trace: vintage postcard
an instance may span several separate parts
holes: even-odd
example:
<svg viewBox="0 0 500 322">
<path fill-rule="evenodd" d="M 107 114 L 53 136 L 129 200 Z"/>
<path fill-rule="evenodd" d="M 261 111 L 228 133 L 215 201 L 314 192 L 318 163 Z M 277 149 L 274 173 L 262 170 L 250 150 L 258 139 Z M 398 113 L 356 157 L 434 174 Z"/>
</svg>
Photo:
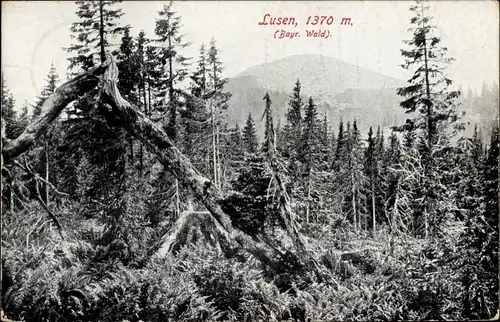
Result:
<svg viewBox="0 0 500 322">
<path fill-rule="evenodd" d="M 1 321 L 311 321 L 478 320 L 498 319 L 499 297 L 499 9 L 497 1 L 137 1 L 97 0 L 93 1 L 1 1 L 1 83 Z"/>
</svg>

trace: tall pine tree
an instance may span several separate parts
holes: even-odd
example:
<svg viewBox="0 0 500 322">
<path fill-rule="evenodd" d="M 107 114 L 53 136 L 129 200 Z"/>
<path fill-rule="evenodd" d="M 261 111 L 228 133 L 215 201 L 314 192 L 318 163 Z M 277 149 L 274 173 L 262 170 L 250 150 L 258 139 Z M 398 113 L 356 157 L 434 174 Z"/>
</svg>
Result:
<svg viewBox="0 0 500 322">
<path fill-rule="evenodd" d="M 177 122 L 179 101 L 175 95 L 175 84 L 183 81 L 188 75 L 189 58 L 182 54 L 182 50 L 191 44 L 183 42 L 183 34 L 181 34 L 181 18 L 176 12 L 172 10 L 172 2 L 168 5 L 164 5 L 163 9 L 157 13 L 159 16 L 155 24 L 155 35 L 158 37 L 156 41 L 158 45 L 157 54 L 161 64 L 163 73 L 161 77 L 157 94 L 159 99 L 163 100 L 164 104 L 168 106 L 168 119 L 165 125 L 167 134 L 175 141 L 177 138 L 178 126 Z"/>
<path fill-rule="evenodd" d="M 251 112 L 249 112 L 245 126 L 243 129 L 243 134 L 242 136 L 244 148 L 247 153 L 254 154 L 257 152 L 258 146 L 258 141 L 256 133 L 255 124 Z"/>
<path fill-rule="evenodd" d="M 397 93 L 405 99 L 400 104 L 407 113 L 414 115 L 409 121 L 416 131 L 418 152 L 421 156 L 423 172 L 420 189 L 415 205 L 415 216 L 422 217 L 424 224 L 424 236 L 434 235 L 439 229 L 439 223 L 444 220 L 445 208 L 453 207 L 448 201 L 438 199 L 447 195 L 443 185 L 436 184 L 444 180 L 445 169 L 449 167 L 449 137 L 463 126 L 457 122 L 459 117 L 455 100 L 459 96 L 459 92 L 448 89 L 453 82 L 446 77 L 445 70 L 452 60 L 445 56 L 447 49 L 440 45 L 441 40 L 432 33 L 435 27 L 430 24 L 431 17 L 427 16 L 429 8 L 427 1 L 417 0 L 415 5 L 410 6 L 410 10 L 414 15 L 410 21 L 413 27 L 409 29 L 412 33 L 412 39 L 404 42 L 410 47 L 400 51 L 406 62 L 401 67 L 414 71 L 413 75 L 408 81 L 408 85 L 398 89 Z"/>
</svg>

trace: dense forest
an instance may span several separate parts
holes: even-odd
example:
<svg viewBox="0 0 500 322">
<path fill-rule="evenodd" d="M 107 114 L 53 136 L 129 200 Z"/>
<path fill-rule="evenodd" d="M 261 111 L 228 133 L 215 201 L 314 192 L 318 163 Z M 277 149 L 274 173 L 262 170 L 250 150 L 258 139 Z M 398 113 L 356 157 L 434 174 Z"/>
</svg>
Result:
<svg viewBox="0 0 500 322">
<path fill-rule="evenodd" d="M 405 86 L 397 89 L 401 107 L 409 116 L 404 124 L 393 124 L 390 134 L 379 126 L 361 134 L 357 119 L 331 120 L 320 114 L 314 97 L 303 97 L 300 79 L 292 79 L 285 124 L 274 120 L 272 96 L 262 97 L 263 115 L 249 113 L 245 125 L 227 123 L 227 110 L 242 108 L 228 104 L 231 94 L 225 90 L 224 64 L 215 37 L 204 44 L 191 44 L 182 30 L 182 17 L 175 12 L 175 3 L 166 4 L 155 19 L 154 34 L 131 34 L 131 26 L 121 24 L 120 0 L 76 1 L 76 17 L 70 31 L 74 43 L 63 49 L 71 54 L 68 80 L 62 81 L 53 65 L 49 67 L 45 86 L 32 106 L 26 102 L 20 109 L 2 76 L 2 313 L 10 319 L 28 321 L 150 321 L 359 320 L 488 319 L 498 313 L 499 130 L 498 118 L 487 135 L 477 125 L 471 136 L 464 136 L 461 103 L 478 112 L 485 96 L 488 106 L 498 106 L 498 99 L 485 84 L 481 96 L 470 93 L 464 98 L 445 73 L 451 61 L 427 14 L 429 4 L 422 0 L 408 6 L 413 15 L 408 41 L 402 41 L 403 68 L 413 73 Z M 184 48 L 199 45 L 199 57 L 185 57 Z M 263 140 L 256 133 L 256 123 L 266 124 Z"/>
</svg>

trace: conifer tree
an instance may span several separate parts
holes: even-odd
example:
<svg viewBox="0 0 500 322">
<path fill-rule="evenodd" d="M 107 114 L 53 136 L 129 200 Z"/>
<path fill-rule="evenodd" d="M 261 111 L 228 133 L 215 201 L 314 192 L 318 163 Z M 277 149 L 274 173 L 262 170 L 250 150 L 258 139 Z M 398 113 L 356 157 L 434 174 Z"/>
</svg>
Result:
<svg viewBox="0 0 500 322">
<path fill-rule="evenodd" d="M 15 137 L 14 135 L 17 127 L 16 124 L 17 114 L 15 110 L 15 101 L 13 96 L 7 86 L 4 75 L 2 71 L 1 78 L 2 85 L 1 100 L 1 105 L 2 107 L 1 112 L 2 122 L 5 122 L 5 134 L 6 138 L 11 139 Z"/>
<path fill-rule="evenodd" d="M 42 90 L 42 91 L 38 97 L 33 110 L 33 117 L 39 116 L 41 112 L 41 107 L 44 102 L 48 96 L 52 94 L 55 90 L 57 86 L 59 81 L 59 77 L 53 62 L 52 61 L 49 71 L 47 75 L 46 84 Z"/>
<path fill-rule="evenodd" d="M 66 49 L 70 53 L 74 53 L 77 55 L 69 58 L 69 69 L 80 68 L 83 70 L 87 70 L 105 61 L 105 52 L 111 45 L 110 38 L 123 32 L 126 27 L 120 26 L 117 22 L 123 14 L 122 10 L 116 7 L 116 4 L 121 3 L 121 0 L 100 0 L 98 1 L 76 1 L 77 9 L 76 14 L 80 19 L 72 24 L 70 29 L 71 33 L 71 38 L 77 42 Z"/>
<path fill-rule="evenodd" d="M 150 52 L 153 56 L 149 57 L 152 61 L 150 70 L 154 76 L 154 90 L 155 106 L 157 110 L 161 112 L 166 111 L 166 120 L 162 120 L 162 124 L 165 131 L 171 140 L 179 146 L 181 142 L 177 142 L 180 136 L 182 120 L 179 123 L 179 112 L 181 108 L 181 103 L 176 92 L 178 84 L 184 81 L 188 74 L 188 68 L 190 64 L 190 59 L 181 52 L 191 44 L 183 41 L 184 36 L 181 32 L 181 16 L 174 12 L 171 1 L 168 5 L 164 5 L 162 10 L 158 12 L 158 18 L 156 19 L 154 32 L 157 38 L 155 41 L 155 48 Z M 181 203 L 180 205 L 181 195 L 178 179 L 166 173 L 166 169 L 164 169 L 158 179 L 158 190 L 168 190 L 168 185 L 172 185 L 175 192 L 174 200 L 176 217 L 180 215 Z"/>
<path fill-rule="evenodd" d="M 499 141 L 498 128 L 496 125 L 492 132 L 491 140 L 488 148 L 486 158 L 483 158 L 482 174 L 480 178 L 482 187 L 479 198 L 475 190 L 476 196 L 464 204 L 475 208 L 469 209 L 468 216 L 465 222 L 465 229 L 459 239 L 459 253 L 455 265 L 460 274 L 460 279 L 463 289 L 461 294 L 462 304 L 462 316 L 467 319 L 491 319 L 498 307 L 499 302 L 498 295 L 499 286 L 498 281 L 499 262 L 498 253 L 499 207 L 498 189 L 499 181 L 498 167 L 499 153 Z M 477 172 L 467 173 L 465 180 L 472 185 L 477 179 Z M 469 154 L 465 156 L 470 158 L 480 151 L 471 144 L 468 148 Z M 478 162 L 470 159 L 470 163 Z"/>
<path fill-rule="evenodd" d="M 30 119 L 30 116 L 28 108 L 29 106 L 28 102 L 25 100 L 21 109 L 21 114 L 19 115 L 18 126 L 21 131 L 25 131 L 24 130 L 29 123 Z"/>
<path fill-rule="evenodd" d="M 385 143 L 384 132 L 380 129 L 379 125 L 377 129 L 377 134 L 375 140 L 375 156 L 377 165 L 378 173 L 378 177 L 375 181 L 375 190 L 376 210 L 379 215 L 378 217 L 379 219 L 385 217 L 386 219 L 385 208 L 385 195 L 387 188 L 387 168 L 385 162 Z"/>
<path fill-rule="evenodd" d="M 236 168 L 239 162 L 243 159 L 244 153 L 244 148 L 243 139 L 240 127 L 238 123 L 236 123 L 234 128 L 231 130 L 230 135 L 230 146 L 229 150 L 231 151 L 231 160 L 235 165 L 234 167 Z"/>
<path fill-rule="evenodd" d="M 5 142 L 4 139 L 12 139 L 16 137 L 17 121 L 17 114 L 15 110 L 15 101 L 13 96 L 8 88 L 2 70 L 1 77 L 2 88 L 1 95 L 1 117 L 2 137 L 0 138 L 2 141 L 2 147 Z M 2 212 L 8 209 L 9 213 L 13 215 L 15 208 L 14 191 L 14 187 L 16 180 L 15 169 L 15 165 L 8 165 L 8 169 L 10 173 L 8 184 L 4 185 L 3 176 L 3 172 L 2 175 Z M 2 167 L 3 165 L 3 158 L 2 160 Z M 3 208 L 6 204 L 6 208 Z"/>
<path fill-rule="evenodd" d="M 206 61 L 207 65 L 207 84 L 214 93 L 210 101 L 211 110 L 212 138 L 213 160 L 214 177 L 216 186 L 220 186 L 223 179 L 221 175 L 221 165 L 224 161 L 221 158 L 221 146 L 225 144 L 221 141 L 221 129 L 225 128 L 226 126 L 223 121 L 229 99 L 231 95 L 230 93 L 224 91 L 224 85 L 227 83 L 228 79 L 222 76 L 223 66 L 219 56 L 219 49 L 217 48 L 215 38 L 212 38 L 210 43 Z"/>
<path fill-rule="evenodd" d="M 302 114 L 303 102 L 301 96 L 301 84 L 298 78 L 294 86 L 292 95 L 289 101 L 289 108 L 286 114 L 287 124 L 284 130 L 286 139 L 287 145 L 284 152 L 286 157 L 289 157 L 292 164 L 292 173 L 296 173 L 299 171 L 293 167 L 297 159 L 298 151 L 300 147 L 300 143 L 302 132 Z"/>
<path fill-rule="evenodd" d="M 427 15 L 428 7 L 425 0 L 417 0 L 415 5 L 409 8 L 415 15 L 411 20 L 411 24 L 415 26 L 410 29 L 414 38 L 404 43 L 411 47 L 400 51 L 406 62 L 401 67 L 415 70 L 414 75 L 408 81 L 409 85 L 398 89 L 397 93 L 405 99 L 400 103 L 407 113 L 417 112 L 417 116 L 413 119 L 415 127 L 423 130 L 426 144 L 429 150 L 438 142 L 438 132 L 443 131 L 441 124 L 453 123 L 458 120 L 457 107 L 454 101 L 459 95 L 459 91 L 451 91 L 447 89 L 453 82 L 446 77 L 445 69 L 454 59 L 444 57 L 447 51 L 446 47 L 440 46 L 441 40 L 432 34 L 435 27 L 430 24 L 432 18 Z"/>
<path fill-rule="evenodd" d="M 392 233 L 393 233 L 397 230 L 396 225 L 397 214 L 398 214 L 400 208 L 398 204 L 399 200 L 400 190 L 399 173 L 395 170 L 399 165 L 401 161 L 401 149 L 399 140 L 395 132 L 392 132 L 388 139 L 388 146 L 383 157 L 383 163 L 382 170 L 385 183 L 384 206 L 384 212 L 386 220 Z"/>
<path fill-rule="evenodd" d="M 247 153 L 249 153 L 253 154 L 257 152 L 258 144 L 256 133 L 255 125 L 251 112 L 249 112 L 245 126 L 243 129 L 243 134 L 242 136 L 244 148 Z"/>
<path fill-rule="evenodd" d="M 331 157 L 331 142 L 330 137 L 331 135 L 326 114 L 325 114 L 322 119 L 319 125 L 317 139 L 318 137 L 318 151 L 319 155 L 318 159 L 319 159 L 318 169 L 325 171 L 329 170 L 331 162 L 332 162 Z"/>
<path fill-rule="evenodd" d="M 284 152 L 284 148 L 285 140 L 286 140 L 283 126 L 281 124 L 281 120 L 278 118 L 275 130 L 276 136 L 276 143 L 277 151 L 280 152 L 280 153 L 282 156 Z"/>
<path fill-rule="evenodd" d="M 482 177 L 484 162 L 483 144 L 480 137 L 480 133 L 476 123 L 472 138 L 464 138 L 459 139 L 455 152 L 456 163 L 461 170 L 456 174 L 454 179 L 457 196 L 457 207 L 461 213 L 460 219 L 468 218 L 471 211 L 475 212 L 480 207 L 482 196 L 482 188 L 484 183 Z M 461 173 L 468 175 L 459 175 Z"/>
<path fill-rule="evenodd" d="M 305 116 L 303 126 L 302 136 L 299 149 L 298 157 L 303 166 L 302 175 L 304 182 L 307 206 L 306 207 L 306 222 L 309 222 L 310 211 L 312 206 L 313 178 L 313 172 L 315 169 L 315 165 L 320 161 L 318 159 L 320 155 L 319 146 L 319 126 L 317 118 L 317 113 L 316 106 L 311 96 L 305 109 Z"/>
<path fill-rule="evenodd" d="M 51 170 L 51 153 L 56 147 L 56 135 L 53 130 L 50 130 L 43 135 L 39 143 L 35 144 L 38 146 L 43 146 L 43 153 L 39 153 L 38 162 L 35 166 L 37 172 L 41 173 L 47 182 L 52 178 L 51 182 L 54 184 L 56 180 L 56 173 Z M 55 67 L 52 62 L 49 71 L 47 75 L 46 84 L 37 98 L 33 111 L 33 118 L 38 117 L 41 112 L 41 106 L 45 101 L 55 90 L 58 84 L 59 78 Z M 49 205 L 49 191 L 48 182 L 42 187 L 43 197 L 46 204 Z"/>
<path fill-rule="evenodd" d="M 366 180 L 363 171 L 363 159 L 361 137 L 356 120 L 353 120 L 352 131 L 350 129 L 350 123 L 347 124 L 347 167 L 349 182 L 348 202 L 350 202 L 350 212 L 352 213 L 355 229 L 357 231 L 362 229 L 362 219 L 364 219 L 365 228 L 367 228 L 367 218 L 365 217 L 364 209 L 365 200 L 363 190 Z"/>
<path fill-rule="evenodd" d="M 369 201 L 367 207 L 371 215 L 372 227 L 372 231 L 376 231 L 376 193 L 375 189 L 377 182 L 379 174 L 376 151 L 377 147 L 376 144 L 376 140 L 373 136 L 373 132 L 372 127 L 370 127 L 367 140 L 368 145 L 365 151 L 365 155 L 364 170 L 368 180 Z"/>
<path fill-rule="evenodd" d="M 178 124 L 177 126 L 178 108 L 179 102 L 175 95 L 175 84 L 181 82 L 187 77 L 188 73 L 189 59 L 180 52 L 185 48 L 191 44 L 183 42 L 183 34 L 181 34 L 181 18 L 176 12 L 172 10 L 172 2 L 168 5 L 164 5 L 162 10 L 158 12 L 159 17 L 156 21 L 155 26 L 155 35 L 159 38 L 155 41 L 158 43 L 158 49 L 156 53 L 159 57 L 163 72 L 161 77 L 157 94 L 159 98 L 168 103 L 168 120 L 166 123 L 166 131 L 170 138 L 175 141 L 177 138 Z"/>
<path fill-rule="evenodd" d="M 380 126 L 378 126 L 374 144 L 375 144 L 375 154 L 379 160 L 381 160 L 384 154 L 384 134 L 382 130 L 381 132 Z"/>
<path fill-rule="evenodd" d="M 149 41 L 146 37 L 145 32 L 141 30 L 135 40 L 135 47 L 127 46 L 124 48 L 127 53 L 129 48 L 134 51 L 128 55 L 123 55 L 129 57 L 123 67 L 127 68 L 127 72 L 134 73 L 136 74 L 131 77 L 130 85 L 127 79 L 123 81 L 126 87 L 135 86 L 136 94 L 136 99 L 138 106 L 142 107 L 142 111 L 145 115 L 150 116 L 151 103 L 149 87 L 151 82 L 146 57 L 147 45 Z M 144 169 L 144 146 L 139 142 L 139 168 L 138 175 L 141 177 Z M 126 41 L 122 41 L 122 45 L 129 43 L 131 45 L 133 44 L 133 40 L 129 40 L 128 37 L 124 37 Z"/>
<path fill-rule="evenodd" d="M 117 55 L 118 61 L 117 65 L 119 72 L 119 78 L 118 87 L 122 96 L 137 105 L 139 98 L 137 94 L 136 86 L 139 82 L 139 74 L 140 62 L 134 53 L 136 45 L 133 38 L 130 34 L 130 29 L 128 26 L 124 31 L 120 46 Z"/>
<path fill-rule="evenodd" d="M 299 138 L 301 134 L 302 126 L 302 112 L 303 104 L 301 96 L 301 84 L 298 78 L 293 89 L 292 97 L 290 98 L 289 105 L 289 109 L 286 116 L 289 123 L 291 127 L 291 133 L 292 137 Z"/>
<path fill-rule="evenodd" d="M 236 179 L 231 182 L 231 186 L 237 191 L 237 194 L 231 194 L 228 199 L 232 206 L 237 209 L 236 214 L 233 221 L 252 235 L 263 232 L 266 220 L 269 221 L 269 211 L 273 212 L 273 207 L 269 205 L 270 187 L 270 183 L 272 180 L 273 172 L 271 163 L 274 156 L 274 132 L 271 111 L 271 101 L 267 92 L 264 98 L 265 104 L 264 115 L 266 127 L 266 142 L 262 146 L 262 151 L 258 151 L 258 144 L 253 119 L 250 112 L 249 113 L 246 124 L 243 130 L 242 142 L 247 153 L 239 169 Z"/>
<path fill-rule="evenodd" d="M 333 168 L 336 172 L 340 171 L 341 165 L 346 158 L 347 154 L 347 149 L 346 132 L 344 128 L 343 120 L 340 120 L 339 124 L 338 133 L 336 140 L 334 158 Z"/>
<path fill-rule="evenodd" d="M 443 185 L 437 184 L 446 179 L 442 176 L 447 175 L 445 169 L 450 167 L 448 153 L 449 137 L 464 126 L 457 121 L 459 117 L 455 100 L 459 96 L 459 92 L 448 89 L 452 82 L 445 74 L 446 67 L 451 63 L 452 59 L 446 57 L 446 48 L 440 45 L 441 40 L 432 34 L 435 27 L 430 24 L 431 19 L 428 15 L 428 8 L 427 1 L 417 0 L 415 5 L 410 6 L 410 10 L 414 15 L 410 21 L 413 27 L 409 29 L 412 33 L 412 39 L 404 42 L 410 47 L 400 51 L 406 62 L 401 67 L 414 71 L 413 75 L 408 81 L 408 85 L 398 89 L 397 93 L 405 99 L 399 104 L 408 113 L 413 113 L 414 118 L 407 120 L 407 126 L 403 126 L 398 130 L 415 130 L 415 136 L 423 172 L 421 178 L 419 195 L 415 200 L 414 209 L 415 221 L 424 221 L 423 234 L 427 237 L 436 233 L 447 211 L 442 207 L 453 208 L 450 199 L 445 197 L 448 193 Z M 407 136 L 407 143 L 414 138 Z"/>
<path fill-rule="evenodd" d="M 208 161 L 213 157 L 212 150 L 211 114 L 208 108 L 208 104 L 200 99 L 207 93 L 207 56 L 205 46 L 201 45 L 199 55 L 194 70 L 190 76 L 192 81 L 189 88 L 192 95 L 201 100 L 188 100 L 186 103 L 186 109 L 181 115 L 181 119 L 184 139 L 183 146 L 185 152 L 200 171 L 206 175 L 213 174 L 213 168 Z"/>
<path fill-rule="evenodd" d="M 109 238 L 113 239 L 123 226 L 126 210 L 126 201 L 123 197 L 126 190 L 125 178 L 127 145 L 125 130 L 112 122 L 112 118 L 99 102 L 96 91 L 92 91 L 74 102 L 73 120 L 69 123 L 63 139 L 61 150 L 66 150 L 68 163 L 64 166 L 65 175 L 61 180 L 67 183 L 65 190 L 71 193 L 73 198 L 82 198 L 87 201 L 95 200 L 99 202 L 100 207 L 88 206 L 89 217 L 95 214 L 104 214 L 103 220 L 108 226 L 109 230 L 103 237 L 103 242 L 109 242 Z M 122 1 L 110 0 L 101 0 L 97 1 L 76 1 L 78 21 L 74 22 L 70 28 L 73 44 L 65 50 L 75 55 L 69 58 L 69 69 L 77 73 L 81 70 L 86 71 L 106 61 L 106 52 L 117 55 L 117 51 L 113 50 L 127 27 L 120 24 L 120 19 L 123 14 L 118 5 Z M 85 175 L 75 175 L 82 171 Z"/>
</svg>

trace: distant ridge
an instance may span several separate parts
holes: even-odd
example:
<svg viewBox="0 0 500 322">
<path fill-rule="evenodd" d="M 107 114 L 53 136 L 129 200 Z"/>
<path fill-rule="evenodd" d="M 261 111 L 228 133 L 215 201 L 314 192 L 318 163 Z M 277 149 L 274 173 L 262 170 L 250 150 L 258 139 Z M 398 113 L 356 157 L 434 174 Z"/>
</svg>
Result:
<svg viewBox="0 0 500 322">
<path fill-rule="evenodd" d="M 263 125 L 259 122 L 263 111 L 263 97 L 268 91 L 272 99 L 276 123 L 279 119 L 284 124 L 290 94 L 297 79 L 301 80 L 303 97 L 312 96 L 318 106 L 320 112 L 326 114 L 332 126 L 336 126 L 341 117 L 347 122 L 356 116 L 362 132 L 370 126 L 384 125 L 404 119 L 404 112 L 398 105 L 398 98 L 396 94 L 396 88 L 405 85 L 404 81 L 330 57 L 314 54 L 303 54 L 290 56 L 277 60 L 252 66 L 231 78 L 226 86 L 226 90 L 230 91 L 233 95 L 230 101 L 231 106 L 228 112 L 229 122 L 243 125 L 250 110 L 257 122 L 259 134 L 263 135 Z"/>
</svg>

